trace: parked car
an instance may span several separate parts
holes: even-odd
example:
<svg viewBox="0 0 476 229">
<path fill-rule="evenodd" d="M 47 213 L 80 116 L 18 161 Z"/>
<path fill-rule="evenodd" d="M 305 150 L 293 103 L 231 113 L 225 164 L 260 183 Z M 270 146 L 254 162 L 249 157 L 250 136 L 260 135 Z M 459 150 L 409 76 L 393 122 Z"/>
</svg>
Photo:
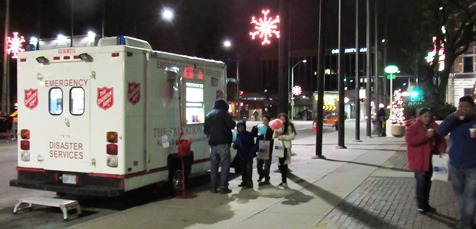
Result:
<svg viewBox="0 0 476 229">
<path fill-rule="evenodd" d="M 334 130 L 338 130 L 338 113 L 336 112 L 327 112 L 324 114 L 323 125 L 325 127 L 331 127 L 336 129 Z M 314 121 L 312 125 L 313 129 L 313 131 L 316 131 L 317 129 L 316 121 Z"/>
<path fill-rule="evenodd" d="M 14 112 L 10 114 L 10 117 L 14 118 L 13 119 L 13 123 L 18 123 L 18 112 L 16 109 Z"/>
</svg>

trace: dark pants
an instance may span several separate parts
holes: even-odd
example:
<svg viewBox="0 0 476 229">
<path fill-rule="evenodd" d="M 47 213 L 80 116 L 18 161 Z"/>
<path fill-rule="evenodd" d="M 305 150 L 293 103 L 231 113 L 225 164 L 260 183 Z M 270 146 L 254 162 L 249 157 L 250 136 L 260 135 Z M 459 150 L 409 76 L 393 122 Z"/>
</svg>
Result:
<svg viewBox="0 0 476 229">
<path fill-rule="evenodd" d="M 449 176 L 459 206 L 460 220 L 460 224 L 463 228 L 467 228 L 471 227 L 476 228 L 476 225 L 474 220 L 476 215 L 476 168 L 457 168 L 449 164 Z"/>
<path fill-rule="evenodd" d="M 284 156 L 283 158 L 279 158 L 279 162 L 278 167 L 281 174 L 282 183 L 287 183 L 288 165 L 284 163 L 287 157 L 288 149 L 286 148 L 284 148 Z"/>
<path fill-rule="evenodd" d="M 270 178 L 270 174 L 271 158 L 267 160 L 261 159 L 257 159 L 257 170 L 259 175 L 260 181 L 263 177 L 264 178 L 266 182 L 267 180 L 269 183 Z"/>
<path fill-rule="evenodd" d="M 427 208 L 430 206 L 429 203 L 429 197 L 431 186 L 431 178 L 433 173 L 431 161 L 430 162 L 430 167 L 428 171 L 427 172 L 419 171 L 415 171 L 414 174 L 416 181 L 416 195 L 418 208 Z"/>
<path fill-rule="evenodd" d="M 248 158 L 250 159 L 241 160 L 240 158 L 240 164 L 242 176 L 242 180 L 243 184 L 249 185 L 252 184 L 252 174 L 253 162 L 253 158 Z"/>
</svg>

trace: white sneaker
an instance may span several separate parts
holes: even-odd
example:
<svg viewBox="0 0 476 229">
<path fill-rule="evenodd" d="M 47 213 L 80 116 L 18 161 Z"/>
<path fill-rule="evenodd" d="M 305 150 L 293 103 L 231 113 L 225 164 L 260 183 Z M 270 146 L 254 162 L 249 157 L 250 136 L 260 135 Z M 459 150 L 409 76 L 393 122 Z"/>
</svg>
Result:
<svg viewBox="0 0 476 229">
<path fill-rule="evenodd" d="M 281 183 L 277 186 L 285 187 L 289 187 L 287 185 L 287 183 Z"/>
</svg>

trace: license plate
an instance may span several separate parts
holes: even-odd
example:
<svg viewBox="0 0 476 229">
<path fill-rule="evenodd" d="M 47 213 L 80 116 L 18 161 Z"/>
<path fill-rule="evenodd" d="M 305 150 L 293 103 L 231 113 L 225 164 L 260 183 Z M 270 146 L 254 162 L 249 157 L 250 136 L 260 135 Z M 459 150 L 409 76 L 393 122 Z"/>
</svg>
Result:
<svg viewBox="0 0 476 229">
<path fill-rule="evenodd" d="M 63 174 L 62 177 L 62 182 L 65 184 L 76 184 L 76 175 L 67 174 Z"/>
</svg>

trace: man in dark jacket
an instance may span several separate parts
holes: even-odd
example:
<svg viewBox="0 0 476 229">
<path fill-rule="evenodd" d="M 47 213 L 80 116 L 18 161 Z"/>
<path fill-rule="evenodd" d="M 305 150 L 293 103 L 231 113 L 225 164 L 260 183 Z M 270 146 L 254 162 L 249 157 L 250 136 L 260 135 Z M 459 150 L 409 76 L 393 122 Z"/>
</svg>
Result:
<svg viewBox="0 0 476 229">
<path fill-rule="evenodd" d="M 217 193 L 218 181 L 218 172 L 219 166 L 221 166 L 220 183 L 219 181 L 220 192 L 225 194 L 231 192 L 228 188 L 228 178 L 231 160 L 230 149 L 232 141 L 232 130 L 236 125 L 228 111 L 229 106 L 223 99 L 219 99 L 214 102 L 213 109 L 205 116 L 204 132 L 207 136 L 210 147 L 211 173 L 210 171 L 211 186 L 211 190 L 213 193 Z"/>
<path fill-rule="evenodd" d="M 460 218 L 458 228 L 476 228 L 476 224 L 474 220 L 476 215 L 476 154 L 475 150 L 476 146 L 476 133 L 471 133 L 472 129 L 476 128 L 476 106 L 472 96 L 464 96 L 460 98 L 458 108 L 455 112 L 447 116 L 438 128 L 436 132 L 440 135 L 446 135 L 450 133 L 449 138 L 449 176 L 459 207 Z"/>
</svg>

